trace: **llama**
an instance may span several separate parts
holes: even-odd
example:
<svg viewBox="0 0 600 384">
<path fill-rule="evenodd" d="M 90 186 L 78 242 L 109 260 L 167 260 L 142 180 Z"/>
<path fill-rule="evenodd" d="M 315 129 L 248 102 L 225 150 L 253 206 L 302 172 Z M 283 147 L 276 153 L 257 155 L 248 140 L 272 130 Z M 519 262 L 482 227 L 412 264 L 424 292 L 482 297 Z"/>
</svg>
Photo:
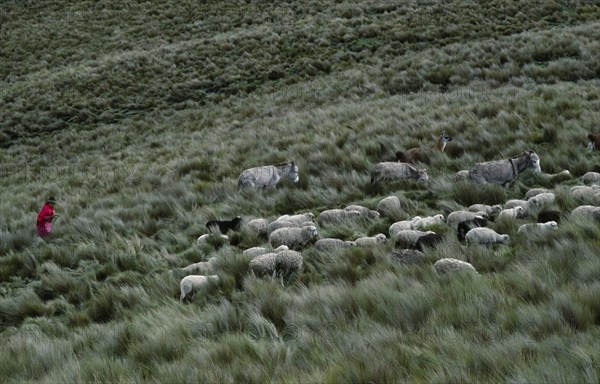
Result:
<svg viewBox="0 0 600 384">
<path fill-rule="evenodd" d="M 256 188 L 265 188 L 268 186 L 273 186 L 278 183 L 281 179 L 286 177 L 294 183 L 299 181 L 298 168 L 294 161 L 289 161 L 287 162 L 275 165 L 256 167 L 245 170 L 241 173 L 238 179 L 238 189 L 249 187 Z"/>
<path fill-rule="evenodd" d="M 474 182 L 480 184 L 501 184 L 506 188 L 510 188 L 516 180 L 519 174 L 528 168 L 530 168 L 537 172 L 541 172 L 540 161 L 539 156 L 532 150 L 527 150 L 520 155 L 504 160 L 491 161 L 475 164 L 469 171 L 469 179 Z"/>
<path fill-rule="evenodd" d="M 452 141 L 453 138 L 444 132 L 442 132 L 435 145 L 430 149 L 422 148 L 418 147 L 409 149 L 404 152 L 400 151 L 396 152 L 396 157 L 397 161 L 402 162 L 409 163 L 413 164 L 418 161 L 424 162 L 425 159 L 424 156 L 427 151 L 431 151 L 444 152 L 447 142 Z"/>
</svg>

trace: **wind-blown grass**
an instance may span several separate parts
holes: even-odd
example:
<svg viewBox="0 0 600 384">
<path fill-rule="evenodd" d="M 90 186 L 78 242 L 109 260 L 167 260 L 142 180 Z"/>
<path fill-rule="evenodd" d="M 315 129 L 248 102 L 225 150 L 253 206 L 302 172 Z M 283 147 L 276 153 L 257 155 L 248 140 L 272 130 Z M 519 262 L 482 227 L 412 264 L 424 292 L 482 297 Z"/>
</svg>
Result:
<svg viewBox="0 0 600 384">
<path fill-rule="evenodd" d="M 595 219 L 569 217 L 579 204 L 597 204 L 593 198 L 574 198 L 569 191 L 587 171 L 600 171 L 599 155 L 585 151 L 587 133 L 599 130 L 599 7 L 592 2 L 363 2 L 273 3 L 173 2 L 8 2 L 3 3 L 0 84 L 0 331 L 0 368 L 5 382 L 230 382 L 549 381 L 597 382 L 600 375 L 597 344 L 600 326 L 600 230 Z M 502 204 L 537 186 L 554 190 L 557 199 L 549 207 L 563 214 L 557 231 L 545 237 L 518 236 L 519 225 L 535 221 L 535 212 L 523 219 L 490 222 L 495 231 L 511 235 L 508 245 L 466 247 L 445 224 L 430 228 L 445 235 L 441 247 L 426 249 L 423 263 L 408 266 L 391 260 L 392 240 L 377 248 L 358 248 L 329 253 L 304 248 L 303 272 L 289 280 L 253 277 L 244 248 L 267 245 L 265 238 L 244 230 L 224 242 L 195 245 L 208 220 L 234 217 L 275 219 L 283 214 L 320 211 L 359 203 L 373 210 L 384 196 L 398 195 L 402 207 L 391 216 L 318 228 L 321 236 L 350 240 L 386 232 L 394 221 L 463 209 L 474 203 Z M 370 172 L 376 162 L 393 160 L 396 150 L 432 146 L 442 130 L 454 137 L 443 152 L 428 155 L 429 184 L 421 185 L 411 180 L 370 185 Z M 524 171 L 511 189 L 454 181 L 454 175 L 478 162 L 508 158 L 531 148 L 540 155 L 543 174 Z M 276 188 L 237 191 L 237 178 L 243 169 L 295 159 L 300 168 L 300 182 L 281 181 Z M 220 278 L 185 303 L 179 301 L 180 268 L 216 256 L 215 272 Z M 35 237 L 35 217 L 45 198 L 56 195 L 59 217 L 48 242 Z M 470 262 L 480 273 L 438 277 L 431 264 L 447 257 Z"/>
</svg>

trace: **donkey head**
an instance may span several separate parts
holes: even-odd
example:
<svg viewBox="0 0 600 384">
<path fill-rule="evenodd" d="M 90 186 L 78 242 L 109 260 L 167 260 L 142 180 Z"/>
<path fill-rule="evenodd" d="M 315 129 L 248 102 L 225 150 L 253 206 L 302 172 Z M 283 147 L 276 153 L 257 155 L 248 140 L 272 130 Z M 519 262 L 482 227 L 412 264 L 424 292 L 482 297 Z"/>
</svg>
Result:
<svg viewBox="0 0 600 384">
<path fill-rule="evenodd" d="M 418 172 L 418 181 L 421 183 L 426 183 L 428 182 L 428 178 L 427 171 L 424 169 L 419 169 Z"/>
<path fill-rule="evenodd" d="M 532 169 L 537 172 L 541 172 L 540 160 L 538 155 L 532 150 L 528 150 L 524 152 L 525 157 L 526 155 L 527 163 L 527 167 Z"/>
<path fill-rule="evenodd" d="M 294 161 L 291 161 L 290 167 L 291 166 L 290 170 L 288 174 L 288 179 L 294 183 L 299 181 L 299 177 L 298 172 L 299 172 L 298 167 L 295 163 Z"/>
</svg>

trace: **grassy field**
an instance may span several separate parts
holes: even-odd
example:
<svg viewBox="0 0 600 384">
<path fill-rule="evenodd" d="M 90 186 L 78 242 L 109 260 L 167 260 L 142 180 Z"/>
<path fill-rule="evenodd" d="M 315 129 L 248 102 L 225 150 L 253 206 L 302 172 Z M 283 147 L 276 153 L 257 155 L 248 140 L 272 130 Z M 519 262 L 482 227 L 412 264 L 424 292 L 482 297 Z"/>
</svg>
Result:
<svg viewBox="0 0 600 384">
<path fill-rule="evenodd" d="M 600 370 L 600 227 L 596 221 L 568 218 L 575 206 L 599 202 L 572 196 L 569 191 L 587 171 L 600 172 L 600 154 L 585 151 L 588 132 L 600 132 L 600 6 L 594 1 L 299 1 L 287 3 L 268 1 L 50 1 L 6 0 L 0 6 L 0 382 L 405 382 L 599 382 Z M 252 277 L 243 250 L 266 242 L 246 231 L 232 236 L 230 246 L 195 245 L 208 220 L 234 217 L 275 219 L 281 215 L 363 204 L 372 209 L 387 195 L 399 196 L 403 208 L 396 216 L 319 229 L 320 235 L 348 240 L 385 232 L 395 220 L 450 212 L 476 203 L 501 204 L 510 199 L 521 199 L 533 187 L 553 189 L 558 199 L 550 206 L 564 215 L 557 232 L 540 240 L 517 236 L 518 227 L 534 218 L 494 222 L 490 226 L 511 236 L 510 245 L 487 248 L 461 244 L 446 224 L 433 228 L 446 236 L 442 247 L 428 251 L 422 264 L 406 266 L 391 259 L 392 241 L 373 249 L 353 249 L 328 255 L 306 247 L 303 272 L 285 283 Z M 375 163 L 393 158 L 396 150 L 432 145 L 442 130 L 454 137 L 443 154 L 435 154 L 428 165 L 429 185 L 399 182 L 370 187 L 370 171 Z M 507 158 L 530 148 L 540 155 L 542 171 L 550 175 L 568 169 L 572 177 L 556 178 L 525 172 L 511 189 L 454 181 L 455 173 L 481 161 Z M 281 182 L 276 189 L 237 191 L 237 177 L 244 169 L 293 159 L 301 167 L 299 183 Z M 219 282 L 198 293 L 190 303 L 179 302 L 180 267 L 216 256 Z M 34 220 L 45 198 L 56 195 L 58 219 L 49 242 L 35 238 Z M 431 265 L 444 256 L 471 262 L 479 275 L 438 276 Z"/>
</svg>

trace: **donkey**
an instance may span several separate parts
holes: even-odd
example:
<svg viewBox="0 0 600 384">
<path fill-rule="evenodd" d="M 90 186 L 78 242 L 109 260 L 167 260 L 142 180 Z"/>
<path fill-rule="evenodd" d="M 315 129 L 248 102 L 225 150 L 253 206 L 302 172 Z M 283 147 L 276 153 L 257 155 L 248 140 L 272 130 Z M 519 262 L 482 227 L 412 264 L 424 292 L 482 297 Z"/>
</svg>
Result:
<svg viewBox="0 0 600 384">
<path fill-rule="evenodd" d="M 539 156 L 532 150 L 527 150 L 518 156 L 503 160 L 492 161 L 475 164 L 469 171 L 468 178 L 472 181 L 479 184 L 501 184 L 506 188 L 510 188 L 516 180 L 519 174 L 528 168 L 530 168 L 537 172 L 541 172 L 540 161 Z"/>
<path fill-rule="evenodd" d="M 590 133 L 588 136 L 588 147 L 587 147 L 589 151 L 598 150 L 600 150 L 600 133 L 596 134 Z"/>
<path fill-rule="evenodd" d="M 273 186 L 279 182 L 282 178 L 287 177 L 291 182 L 299 182 L 298 167 L 293 160 L 287 162 L 275 165 L 256 167 L 245 170 L 241 173 L 238 179 L 238 189 L 247 187 L 258 188 L 265 188 L 268 186 Z"/>
<path fill-rule="evenodd" d="M 414 164 L 414 162 L 419 161 L 423 162 L 425 160 L 424 156 L 426 151 L 432 151 L 443 152 L 446 146 L 447 142 L 451 141 L 454 139 L 443 131 L 433 147 L 429 149 L 417 147 L 418 148 L 411 148 L 404 152 L 400 151 L 396 151 L 396 157 L 397 161 L 401 162 L 410 163 Z"/>
</svg>

